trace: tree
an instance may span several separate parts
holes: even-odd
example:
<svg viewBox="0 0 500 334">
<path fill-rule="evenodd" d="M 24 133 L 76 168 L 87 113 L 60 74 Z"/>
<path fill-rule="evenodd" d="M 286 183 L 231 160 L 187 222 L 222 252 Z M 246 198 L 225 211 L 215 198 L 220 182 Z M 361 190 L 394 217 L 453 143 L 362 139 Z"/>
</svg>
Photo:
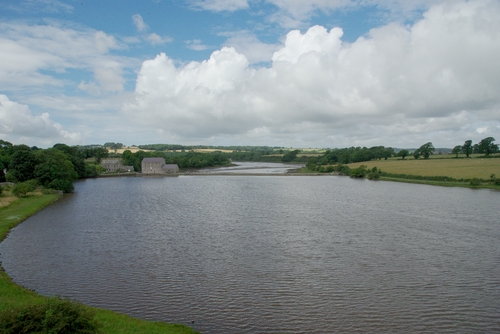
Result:
<svg viewBox="0 0 500 334">
<path fill-rule="evenodd" d="M 54 148 L 39 151 L 39 158 L 41 162 L 35 168 L 35 176 L 43 186 L 67 192 L 71 191 L 73 187 L 71 183 L 77 179 L 78 175 L 75 170 L 73 165 L 66 155 L 61 151 Z"/>
<path fill-rule="evenodd" d="M 420 147 L 418 150 L 420 154 L 424 156 L 424 159 L 428 159 L 431 154 L 433 154 L 434 150 L 433 144 L 430 142 L 428 142 Z"/>
<path fill-rule="evenodd" d="M 285 162 L 290 162 L 294 160 L 297 156 L 297 154 L 301 151 L 297 150 L 293 150 L 293 151 L 288 152 L 282 157 L 282 161 Z"/>
<path fill-rule="evenodd" d="M 472 141 L 473 140 L 467 140 L 464 143 L 463 147 L 462 145 L 462 152 L 467 156 L 465 157 L 469 158 L 469 155 L 473 152 Z"/>
<path fill-rule="evenodd" d="M 8 168 L 8 172 L 7 177 L 8 181 L 17 182 L 23 182 L 34 178 L 34 170 L 36 165 L 38 161 L 34 153 L 28 148 L 28 150 L 22 149 L 16 151 L 12 154 Z"/>
<path fill-rule="evenodd" d="M 397 156 L 402 158 L 402 160 L 404 160 L 406 156 L 410 155 L 409 154 L 409 151 L 405 149 L 400 151 L 399 151 L 397 155 Z"/>
<path fill-rule="evenodd" d="M 419 150 L 418 149 L 414 151 L 413 155 L 414 159 L 418 160 L 420 158 L 420 154 L 421 155 Z"/>
<path fill-rule="evenodd" d="M 452 149 L 452 153 L 455 154 L 456 154 L 456 158 L 458 158 L 458 155 L 461 151 L 462 153 L 462 146 L 458 145 L 456 146 Z"/>
<path fill-rule="evenodd" d="M 494 144 L 495 139 L 492 137 L 487 137 L 482 140 L 478 143 L 479 153 L 483 153 L 487 156 L 488 156 L 492 153 L 494 153 L 498 152 L 499 148 L 497 144 Z"/>
</svg>

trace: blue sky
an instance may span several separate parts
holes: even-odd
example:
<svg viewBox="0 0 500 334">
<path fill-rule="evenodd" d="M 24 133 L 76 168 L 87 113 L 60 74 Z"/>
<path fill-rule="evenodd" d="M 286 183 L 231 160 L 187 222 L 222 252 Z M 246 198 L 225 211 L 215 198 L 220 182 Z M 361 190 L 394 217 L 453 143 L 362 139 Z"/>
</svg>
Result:
<svg viewBox="0 0 500 334">
<path fill-rule="evenodd" d="M 382 145 L 397 147 L 416 147 L 431 140 L 438 147 L 452 147 L 470 139 L 476 142 L 488 136 L 498 137 L 500 126 L 500 41 L 500 2 L 489 0 L 453 1 L 407 0 L 189 0 L 119 1 L 5 0 L 0 3 L 0 139 L 44 147 L 60 142 L 72 145 L 102 143 L 112 141 L 133 144 L 162 143 L 222 145 L 263 145 L 293 147 L 333 147 Z"/>
</svg>

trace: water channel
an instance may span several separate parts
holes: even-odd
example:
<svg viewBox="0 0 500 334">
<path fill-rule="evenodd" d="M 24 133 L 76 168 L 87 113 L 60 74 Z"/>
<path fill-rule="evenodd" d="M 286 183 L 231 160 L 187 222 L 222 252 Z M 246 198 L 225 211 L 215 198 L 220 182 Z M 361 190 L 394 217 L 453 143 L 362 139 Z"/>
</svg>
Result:
<svg viewBox="0 0 500 334">
<path fill-rule="evenodd" d="M 141 318 L 188 324 L 203 333 L 402 333 L 483 333 L 500 332 L 500 245 L 499 192 L 352 179 L 339 176 L 252 176 L 232 175 L 161 177 L 130 177 L 91 179 L 75 183 L 76 191 L 17 226 L 0 246 L 0 258 L 7 273 L 18 283 L 45 295 L 60 295 L 92 305 L 122 312 Z"/>
</svg>

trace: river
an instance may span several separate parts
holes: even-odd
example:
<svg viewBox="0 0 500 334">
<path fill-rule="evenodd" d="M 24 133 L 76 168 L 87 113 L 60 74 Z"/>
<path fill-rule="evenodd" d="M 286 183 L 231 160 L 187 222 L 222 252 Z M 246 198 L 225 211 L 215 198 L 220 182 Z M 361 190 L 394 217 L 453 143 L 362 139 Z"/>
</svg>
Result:
<svg viewBox="0 0 500 334">
<path fill-rule="evenodd" d="M 203 333 L 370 333 L 378 332 L 441 333 L 488 333 L 500 331 L 500 222 L 498 215 L 500 192 L 353 179 L 339 176 L 279 176 L 216 175 L 212 176 L 134 177 L 90 179 L 75 183 L 76 191 L 17 226 L 0 246 L 0 258 L 7 273 L 18 283 L 45 295 L 60 295 L 91 305 L 123 312 L 141 318 L 188 324 Z"/>
</svg>

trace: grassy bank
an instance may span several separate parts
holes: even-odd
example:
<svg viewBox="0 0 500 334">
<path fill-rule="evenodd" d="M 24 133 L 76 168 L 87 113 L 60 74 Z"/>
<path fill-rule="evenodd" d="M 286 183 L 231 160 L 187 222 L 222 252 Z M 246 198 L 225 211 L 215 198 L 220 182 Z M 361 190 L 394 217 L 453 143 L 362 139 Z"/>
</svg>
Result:
<svg viewBox="0 0 500 334">
<path fill-rule="evenodd" d="M 122 333 L 126 334 L 155 333 L 190 334 L 197 333 L 187 326 L 176 324 L 168 324 L 160 322 L 152 322 L 138 319 L 111 311 L 89 307 L 96 312 L 96 320 L 100 322 L 102 326 L 102 333 Z M 46 194 L 37 196 L 35 195 L 13 201 L 7 206 L 0 208 L 0 241 L 4 239 L 12 228 L 16 226 L 24 220 L 55 201 L 60 197 L 56 194 Z M 19 286 L 12 282 L 11 278 L 2 270 L 0 272 L 0 310 L 6 309 L 19 306 L 24 306 L 43 303 L 45 301 L 44 297 L 34 292 Z"/>
</svg>

